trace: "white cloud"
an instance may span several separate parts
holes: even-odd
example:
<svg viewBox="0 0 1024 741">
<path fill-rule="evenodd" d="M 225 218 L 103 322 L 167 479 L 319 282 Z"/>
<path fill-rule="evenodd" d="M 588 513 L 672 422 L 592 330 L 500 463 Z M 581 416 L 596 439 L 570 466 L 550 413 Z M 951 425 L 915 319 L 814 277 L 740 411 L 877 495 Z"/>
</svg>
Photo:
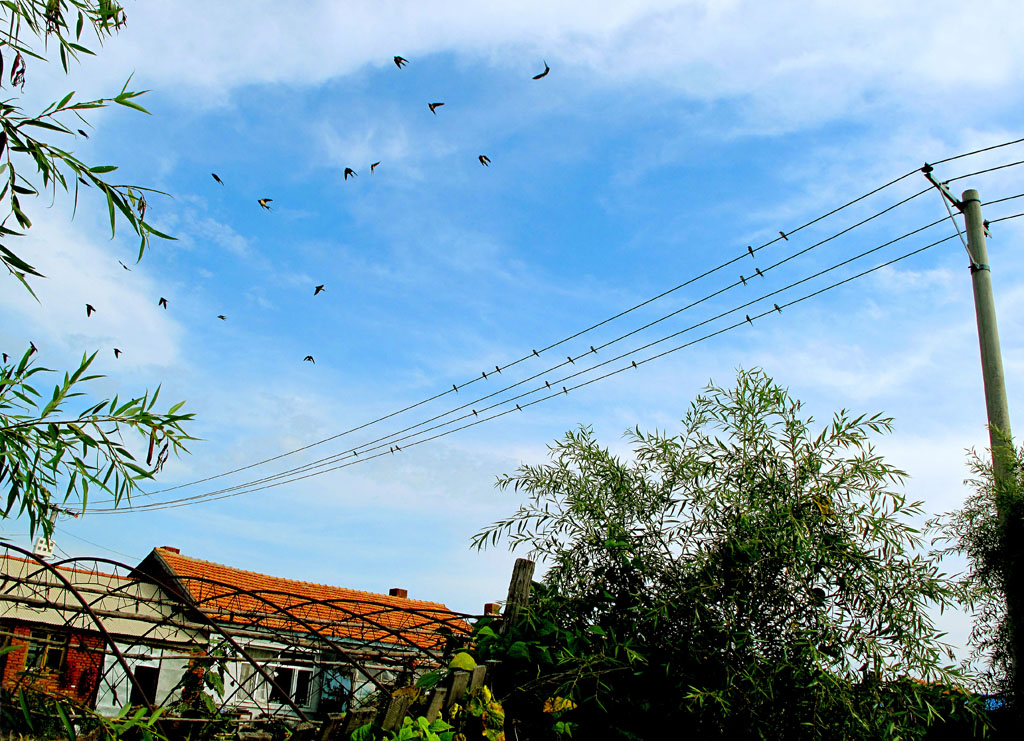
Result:
<svg viewBox="0 0 1024 741">
<path fill-rule="evenodd" d="M 52 364 L 53 351 L 67 358 L 101 348 L 100 366 L 113 366 L 112 348 L 116 347 L 125 352 L 119 363 L 134 368 L 174 365 L 179 359 L 183 328 L 158 306 L 159 290 L 143 265 L 134 266 L 131 271 L 124 271 L 115 257 L 119 252 L 130 267 L 134 264 L 126 252 L 103 242 L 88 226 L 79 222 L 73 225 L 54 219 L 39 219 L 28 234 L 10 245 L 17 253 L 22 254 L 47 277 L 30 281 L 40 301 L 35 301 L 10 278 L 4 278 L 6 285 L 0 292 L 0 307 L 21 321 L 7 324 L 8 335 L 19 335 L 29 325 L 32 333 L 16 338 L 26 345 L 30 338 L 43 352 L 44 364 Z M 87 302 L 97 309 L 90 318 L 86 313 Z"/>
<path fill-rule="evenodd" d="M 427 55 L 450 52 L 483 59 L 487 64 L 527 79 L 546 58 L 556 75 L 579 81 L 599 79 L 602 85 L 659 87 L 698 100 L 746 99 L 750 117 L 764 128 L 831 119 L 884 105 L 911 108 L 925 104 L 945 115 L 957 115 L 952 101 L 981 96 L 992 102 L 1002 93 L 1017 98 L 1024 52 L 1018 43 L 1024 21 L 1011 1 L 968 6 L 947 1 L 929 4 L 871 2 L 851 4 L 789 2 L 776 3 L 649 0 L 637 3 L 595 2 L 544 3 L 539 0 L 508 5 L 461 2 L 383 3 L 366 0 L 339 5 L 323 0 L 303 3 L 283 14 L 273 2 L 227 2 L 200 9 L 165 3 L 141 4 L 133 10 L 128 28 L 106 45 L 104 69 L 135 68 L 145 84 L 164 90 L 179 89 L 186 99 L 201 94 L 209 104 L 250 83 L 317 84 L 368 66 L 389 67 L 392 55 L 401 54 L 416 63 Z"/>
</svg>

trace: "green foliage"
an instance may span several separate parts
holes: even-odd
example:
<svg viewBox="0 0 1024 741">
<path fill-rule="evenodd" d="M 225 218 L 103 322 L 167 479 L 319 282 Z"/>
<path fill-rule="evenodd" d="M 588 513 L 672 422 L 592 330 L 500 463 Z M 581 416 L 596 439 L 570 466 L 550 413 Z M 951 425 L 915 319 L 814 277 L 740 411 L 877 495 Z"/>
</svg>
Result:
<svg viewBox="0 0 1024 741">
<path fill-rule="evenodd" d="M 171 406 L 166 412 L 155 411 L 159 391 L 122 401 L 117 398 L 89 404 L 78 413 L 66 414 L 70 401 L 84 395 L 80 386 L 101 377 L 87 373 L 96 353 L 84 357 L 75 372 L 65 374 L 47 397 L 37 388 L 38 381 L 54 371 L 35 365 L 32 348 L 15 364 L 0 366 L 0 485 L 8 489 L 2 517 L 27 515 L 31 532 L 39 528 L 49 536 L 54 505 L 74 499 L 74 505 L 84 508 L 93 487 L 111 495 L 116 504 L 136 490 L 140 481 L 152 478 L 171 452 L 185 451 L 184 443 L 190 439 L 181 426 L 194 416 L 180 412 L 183 402 Z M 122 438 L 123 431 L 134 430 L 150 445 L 149 468 L 138 463 Z"/>
<path fill-rule="evenodd" d="M 526 501 L 513 515 L 479 532 L 472 541 L 478 548 L 505 540 L 550 564 L 527 619 L 500 636 L 485 624 L 478 627 L 479 659 L 500 659 L 511 672 L 497 689 L 522 737 L 545 738 L 573 731 L 581 737 L 647 738 L 656 729 L 684 727 L 699 737 L 760 738 L 923 738 L 945 724 L 965 722 L 971 733 L 986 726 L 979 701 L 959 689 L 967 679 L 942 659 L 948 651 L 927 610 L 957 604 L 957 588 L 921 550 L 923 537 L 911 524 L 922 508 L 894 489 L 905 476 L 875 453 L 868 436 L 891 430 L 890 418 L 838 413 L 819 431 L 800 412 L 800 405 L 760 370 L 739 373 L 735 389 L 710 386 L 691 404 L 679 435 L 630 431 L 633 459 L 622 460 L 597 444 L 590 428 L 580 428 L 550 448 L 550 463 L 524 467 L 498 480 L 499 487 L 526 493 Z"/>
<path fill-rule="evenodd" d="M 974 623 L 970 640 L 973 647 L 972 660 L 987 662 L 985 680 L 990 691 L 1001 694 L 1006 703 L 1019 707 L 1019 687 L 1022 680 L 1018 673 L 1014 643 L 1023 637 L 1016 634 L 1007 609 L 1013 600 L 1019 615 L 1024 609 L 1021 599 L 1024 586 L 1024 451 L 1024 446 L 1016 450 L 1010 444 L 1004 448 L 1009 454 L 1006 459 L 1008 478 L 997 486 L 990 457 L 984 460 L 973 450 L 969 452 L 968 462 L 972 477 L 965 482 L 974 490 L 959 510 L 935 519 L 930 523 L 936 533 L 935 544 L 942 544 L 935 554 L 940 556 L 957 555 L 966 557 L 968 567 L 959 580 L 965 602 L 973 607 Z"/>
<path fill-rule="evenodd" d="M 0 367 L 0 484 L 7 492 L 0 517 L 27 515 L 31 534 L 40 529 L 48 537 L 58 502 L 85 507 L 92 487 L 110 493 L 115 506 L 162 467 L 170 452 L 181 453 L 188 437 L 181 426 L 193 416 L 180 413 L 183 401 L 160 413 L 154 408 L 160 390 L 122 402 L 117 398 L 88 405 L 79 415 L 63 415 L 67 400 L 81 396 L 80 385 L 99 377 L 85 375 L 96 353 L 84 357 L 79 368 L 57 383 L 48 399 L 33 385 L 52 370 L 33 365 L 35 349 L 33 344 L 18 363 Z M 136 99 L 143 93 L 129 90 L 127 84 L 113 97 L 75 102 L 73 90 L 35 115 L 27 115 L 12 97 L 0 102 L 0 208 L 8 211 L 0 221 L 0 238 L 22 236 L 33 224 L 21 199 L 39 195 L 43 190 L 73 192 L 76 209 L 81 184 L 103 194 L 113 236 L 118 221 L 126 222 L 140 239 L 139 260 L 154 236 L 171 239 L 146 222 L 148 188 L 114 183 L 104 177 L 118 169 L 111 165 L 88 165 L 63 146 L 52 143 L 76 136 L 77 125 L 89 126 L 84 113 L 113 104 L 145 112 Z M 80 54 L 94 54 L 81 44 L 83 31 L 91 28 L 99 41 L 123 27 L 127 15 L 114 0 L 2 0 L 0 4 L 0 84 L 24 89 L 29 63 L 48 61 L 33 45 L 42 42 L 44 53 L 56 50 L 65 73 Z M 0 245 L 0 263 L 34 296 L 29 280 L 43 277 L 36 268 L 6 245 Z M 121 435 L 135 429 L 150 446 L 145 467 L 135 461 Z M 154 446 L 159 453 L 153 463 Z M 4 78 L 5 60 L 9 77 Z"/>
<path fill-rule="evenodd" d="M 412 741 L 418 739 L 422 739 L 426 741 L 453 741 L 456 735 L 449 724 L 439 718 L 430 723 L 424 716 L 411 717 L 407 716 L 403 720 L 403 725 L 396 731 L 385 733 L 377 729 L 371 724 L 364 725 L 351 734 L 352 741 Z"/>
<path fill-rule="evenodd" d="M 496 699 L 488 687 L 481 685 L 466 692 L 461 698 L 443 711 L 440 716 L 431 721 L 424 717 L 433 695 L 429 690 L 451 678 L 458 672 L 464 672 L 477 666 L 476 660 L 467 652 L 458 652 L 451 666 L 421 676 L 414 687 L 405 687 L 395 690 L 394 695 L 404 694 L 413 698 L 409 714 L 403 720 L 402 725 L 397 731 L 384 731 L 376 723 L 367 723 L 351 734 L 352 741 L 405 741 L 409 739 L 427 739 L 431 741 L 464 741 L 469 738 L 481 738 L 487 741 L 504 741 L 505 712 L 501 702 Z M 379 705 L 384 708 L 388 702 L 386 696 Z M 462 640 L 455 643 L 461 649 Z"/>
<path fill-rule="evenodd" d="M 116 741 L 129 738 L 135 741 L 168 741 L 157 729 L 163 711 L 160 707 L 151 712 L 144 708 L 135 708 L 125 705 L 115 717 L 105 717 L 84 704 L 62 697 L 19 687 L 14 693 L 7 690 L 0 691 L 0 726 L 6 733 L 29 737 L 61 739 L 91 738 L 97 741 Z"/>
<path fill-rule="evenodd" d="M 15 237 L 24 234 L 8 226 L 11 215 L 21 230 L 28 230 L 33 225 L 20 198 L 39 195 L 41 190 L 73 192 L 76 208 L 81 184 L 96 189 L 104 197 L 113 236 L 120 217 L 140 238 L 139 259 L 148 247 L 151 235 L 172 240 L 145 220 L 147 208 L 146 193 L 157 192 L 138 186 L 113 183 L 104 176 L 117 170 L 113 165 L 88 165 L 76 157 L 70 150 L 38 137 L 44 134 L 56 142 L 76 135 L 76 126 L 89 125 L 83 113 L 115 104 L 146 113 L 136 100 L 144 91 L 128 91 L 129 80 L 115 96 L 74 102 L 74 90 L 34 115 L 26 114 L 12 97 L 0 103 L 0 201 L 9 214 L 0 224 L 0 237 Z M 27 72 L 27 60 L 46 62 L 47 58 L 33 49 L 32 42 L 45 41 L 47 50 L 55 42 L 64 72 L 82 54 L 93 55 L 93 51 L 79 43 L 87 25 L 100 41 L 121 27 L 127 18 L 121 6 L 108 0 L 8 0 L 0 4 L 0 60 L 5 55 L 10 62 L 10 87 L 24 88 Z M 33 266 L 6 246 L 0 246 L 0 263 L 31 292 L 28 280 L 42 275 Z M 4 82 L 0 63 L 0 86 Z"/>
</svg>

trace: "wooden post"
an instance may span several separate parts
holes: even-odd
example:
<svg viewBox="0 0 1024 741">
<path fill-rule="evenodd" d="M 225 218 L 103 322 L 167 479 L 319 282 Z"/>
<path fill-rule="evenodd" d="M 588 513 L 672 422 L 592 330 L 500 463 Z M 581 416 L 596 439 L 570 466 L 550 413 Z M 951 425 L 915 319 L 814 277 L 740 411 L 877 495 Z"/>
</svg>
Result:
<svg viewBox="0 0 1024 741">
<path fill-rule="evenodd" d="M 469 689 L 472 690 L 482 686 L 484 683 L 487 672 L 487 665 L 478 665 L 472 672 L 469 684 Z"/>
<path fill-rule="evenodd" d="M 439 715 L 445 701 L 447 690 L 443 688 L 437 688 L 434 692 L 429 705 L 425 716 L 428 722 L 432 723 Z"/>
<path fill-rule="evenodd" d="M 373 722 L 375 716 L 377 712 L 375 708 L 365 708 L 348 712 L 345 717 L 345 723 L 342 732 L 342 738 L 347 738 L 353 732 L 364 725 Z"/>
<path fill-rule="evenodd" d="M 503 616 L 500 632 L 504 635 L 519 618 L 529 602 L 530 592 L 535 565 L 532 561 L 526 559 L 518 558 L 515 563 L 513 570 Z"/>
<path fill-rule="evenodd" d="M 405 687 L 395 690 L 392 694 L 380 727 L 385 731 L 394 731 L 401 727 L 403 720 L 414 700 L 418 697 L 419 691 L 414 687 Z"/>
<path fill-rule="evenodd" d="M 470 678 L 470 673 L 465 671 L 455 671 L 452 677 L 451 686 L 446 695 L 444 702 L 444 709 L 447 710 L 460 699 L 465 692 Z"/>
</svg>

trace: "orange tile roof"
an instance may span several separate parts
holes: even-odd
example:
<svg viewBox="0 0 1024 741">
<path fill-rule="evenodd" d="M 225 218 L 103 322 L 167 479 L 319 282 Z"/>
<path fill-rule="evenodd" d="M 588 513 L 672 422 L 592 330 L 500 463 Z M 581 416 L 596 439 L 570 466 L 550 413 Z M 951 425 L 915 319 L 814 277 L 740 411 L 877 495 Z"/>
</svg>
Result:
<svg viewBox="0 0 1024 741">
<path fill-rule="evenodd" d="M 361 641 L 428 649 L 441 649 L 444 638 L 439 629 L 446 627 L 457 633 L 468 632 L 469 626 L 462 619 L 440 603 L 379 594 L 271 576 L 182 555 L 173 549 L 159 547 L 152 552 L 205 614 L 215 620 L 253 627 L 302 633 L 313 633 L 330 638 L 349 638 Z"/>
</svg>

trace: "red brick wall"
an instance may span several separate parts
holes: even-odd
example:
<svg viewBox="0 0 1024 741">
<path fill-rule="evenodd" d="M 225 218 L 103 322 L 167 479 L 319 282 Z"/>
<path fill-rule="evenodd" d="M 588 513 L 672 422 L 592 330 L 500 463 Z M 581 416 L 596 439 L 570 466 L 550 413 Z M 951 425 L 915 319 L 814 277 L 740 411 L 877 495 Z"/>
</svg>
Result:
<svg viewBox="0 0 1024 741">
<path fill-rule="evenodd" d="M 15 690 L 20 687 L 28 687 L 51 694 L 59 694 L 89 705 L 94 704 L 104 657 L 104 641 L 100 635 L 84 631 L 54 630 L 64 636 L 70 636 L 60 669 L 26 668 L 25 663 L 32 630 L 46 629 L 44 625 L 5 621 L 2 630 L 16 634 L 10 640 L 13 645 L 20 646 L 6 655 L 1 682 L 4 689 Z"/>
</svg>

